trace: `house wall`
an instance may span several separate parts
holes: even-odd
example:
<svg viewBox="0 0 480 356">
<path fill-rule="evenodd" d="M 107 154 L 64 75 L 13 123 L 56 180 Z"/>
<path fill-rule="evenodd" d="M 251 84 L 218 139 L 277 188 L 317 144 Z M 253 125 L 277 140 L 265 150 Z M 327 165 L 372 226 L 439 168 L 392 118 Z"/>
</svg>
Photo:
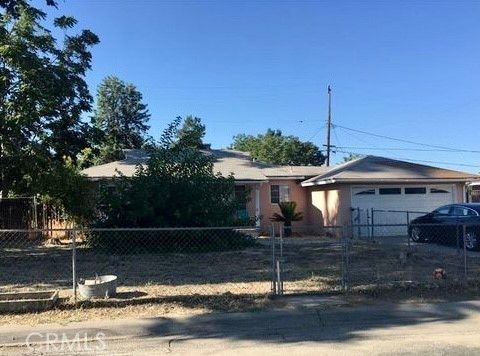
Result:
<svg viewBox="0 0 480 356">
<path fill-rule="evenodd" d="M 290 190 L 290 200 L 296 202 L 298 211 L 303 212 L 304 218 L 302 221 L 292 223 L 295 227 L 307 229 L 316 230 L 324 226 L 331 226 L 350 225 L 352 220 L 351 203 L 351 184 L 337 184 L 321 186 L 305 187 L 301 187 L 300 182 L 293 180 L 271 180 L 273 181 L 247 185 L 249 186 L 251 199 L 247 205 L 247 209 L 251 217 L 255 216 L 256 203 L 255 196 L 255 188 L 258 187 L 260 191 L 260 213 L 261 217 L 260 226 L 263 231 L 270 231 L 271 227 L 270 217 L 275 213 L 280 213 L 278 205 L 270 203 L 270 189 L 271 185 L 288 185 Z M 463 183 L 454 184 L 455 188 L 455 202 L 462 202 L 465 200 L 463 188 Z M 377 186 L 377 184 L 371 186 Z"/>
<path fill-rule="evenodd" d="M 346 225 L 351 223 L 351 200 L 350 185 L 330 185 L 326 186 L 317 186 L 304 188 L 310 197 L 311 201 L 310 215 L 309 219 L 312 226 L 329 226 Z"/>
<path fill-rule="evenodd" d="M 459 183 L 455 184 L 455 186 L 456 191 L 455 192 L 455 202 L 458 203 L 462 203 L 467 202 L 466 197 L 466 187 L 464 183 Z"/>
<path fill-rule="evenodd" d="M 308 191 L 308 198 L 310 202 L 309 215 L 310 224 L 314 226 L 330 226 L 347 225 L 351 224 L 352 219 L 351 204 L 351 187 L 354 185 L 346 184 L 332 184 L 334 185 L 316 186 L 304 188 Z M 454 202 L 461 203 L 466 201 L 464 187 L 464 183 L 454 183 Z M 360 184 L 363 186 L 369 186 L 369 184 Z M 378 184 L 371 184 L 371 186 L 378 186 Z M 412 186 L 417 186 L 420 184 L 412 184 Z M 392 184 L 392 186 L 398 186 L 398 184 Z M 406 186 L 406 184 L 401 184 L 401 186 Z"/>
<path fill-rule="evenodd" d="M 301 228 L 310 225 L 309 214 L 310 209 L 309 204 L 308 193 L 306 189 L 301 186 L 299 181 L 282 179 L 280 180 L 275 180 L 260 183 L 260 214 L 262 218 L 260 224 L 262 231 L 270 231 L 271 227 L 271 223 L 270 219 L 274 213 L 281 213 L 278 204 L 271 204 L 270 193 L 271 185 L 289 185 L 289 195 L 290 201 L 295 201 L 297 204 L 297 211 L 302 212 L 304 216 L 303 220 L 298 222 L 294 222 L 292 226 Z M 254 192 L 251 193 L 254 197 Z"/>
</svg>

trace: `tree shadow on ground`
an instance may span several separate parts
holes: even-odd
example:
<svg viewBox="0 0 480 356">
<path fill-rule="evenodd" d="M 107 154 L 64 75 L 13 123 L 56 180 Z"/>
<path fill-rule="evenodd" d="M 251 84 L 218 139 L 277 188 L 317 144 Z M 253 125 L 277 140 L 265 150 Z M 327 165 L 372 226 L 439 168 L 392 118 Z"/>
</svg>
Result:
<svg viewBox="0 0 480 356">
<path fill-rule="evenodd" d="M 232 340 L 278 343 L 321 342 L 343 342 L 349 340 L 360 340 L 368 338 L 366 332 L 380 329 L 384 330 L 404 326 L 424 325 L 437 322 L 450 323 L 467 318 L 469 314 L 480 312 L 480 303 L 456 302 L 454 303 L 441 303 L 417 306 L 411 305 L 386 303 L 379 305 L 372 305 L 357 307 L 337 307 L 329 309 L 325 309 L 320 306 L 316 308 L 287 308 L 266 312 L 250 313 L 214 314 L 193 316 L 183 319 L 155 319 L 148 329 L 148 336 L 166 336 L 183 340 L 216 338 Z"/>
</svg>

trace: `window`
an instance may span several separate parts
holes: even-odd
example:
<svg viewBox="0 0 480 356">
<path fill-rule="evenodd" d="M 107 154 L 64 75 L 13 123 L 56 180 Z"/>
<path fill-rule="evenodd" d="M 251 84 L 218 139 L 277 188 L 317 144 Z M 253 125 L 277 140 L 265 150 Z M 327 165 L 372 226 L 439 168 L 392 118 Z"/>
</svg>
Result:
<svg viewBox="0 0 480 356">
<path fill-rule="evenodd" d="M 400 195 L 401 193 L 401 188 L 380 188 L 379 190 L 379 194 L 382 195 Z"/>
<path fill-rule="evenodd" d="M 467 209 L 467 214 L 465 215 L 470 216 L 478 216 L 478 212 L 475 211 L 471 209 Z"/>
<path fill-rule="evenodd" d="M 246 186 L 244 185 L 235 185 L 235 197 L 239 199 L 245 197 L 246 193 Z"/>
<path fill-rule="evenodd" d="M 450 193 L 449 191 L 442 189 L 435 188 L 431 188 L 430 191 L 430 193 L 435 194 L 441 194 Z"/>
<path fill-rule="evenodd" d="M 289 197 L 289 186 L 285 185 L 271 185 L 271 202 L 272 204 L 276 204 L 280 202 L 285 202 L 290 200 Z"/>
<path fill-rule="evenodd" d="M 444 206 L 446 207 L 442 207 L 434 211 L 434 214 L 437 215 L 446 216 L 450 215 L 450 211 L 451 207 L 449 206 Z"/>
<path fill-rule="evenodd" d="M 360 191 L 355 194 L 356 195 L 375 195 L 375 189 L 369 189 L 361 191 Z"/>
<path fill-rule="evenodd" d="M 235 198 L 239 200 L 239 203 L 237 208 L 236 217 L 241 220 L 246 219 L 248 218 L 248 214 L 246 205 L 247 191 L 246 186 L 244 185 L 236 185 L 235 188 Z"/>
<path fill-rule="evenodd" d="M 457 206 L 452 209 L 452 215 L 459 217 L 475 216 L 479 216 L 478 215 L 474 210 L 464 207 L 459 207 Z"/>
<path fill-rule="evenodd" d="M 408 188 L 405 188 L 405 194 L 426 194 L 426 188 L 424 187 L 412 187 Z"/>
</svg>

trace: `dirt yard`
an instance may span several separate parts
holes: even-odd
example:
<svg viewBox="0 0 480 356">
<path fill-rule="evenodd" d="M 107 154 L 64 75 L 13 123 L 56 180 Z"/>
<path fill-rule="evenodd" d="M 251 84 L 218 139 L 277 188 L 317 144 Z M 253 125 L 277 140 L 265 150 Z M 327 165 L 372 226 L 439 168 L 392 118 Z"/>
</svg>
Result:
<svg viewBox="0 0 480 356">
<path fill-rule="evenodd" d="M 77 248 L 77 278 L 88 278 L 96 275 L 115 274 L 119 279 L 118 298 L 96 303 L 79 303 L 85 310 L 98 309 L 97 313 L 106 313 L 111 306 L 123 310 L 135 309 L 134 315 L 145 313 L 152 307 L 157 312 L 180 312 L 187 310 L 199 312 L 207 310 L 245 310 L 262 307 L 268 303 L 266 297 L 271 291 L 272 267 L 272 251 L 269 239 L 259 239 L 257 246 L 238 251 L 176 254 L 137 254 L 115 255 L 100 254 L 85 248 Z M 342 291 L 342 280 L 350 287 L 352 292 L 362 294 L 404 296 L 407 290 L 410 296 L 441 295 L 458 292 L 459 285 L 464 286 L 464 256 L 453 247 L 428 245 L 392 245 L 357 241 L 348 245 L 348 267 L 345 263 L 345 246 L 334 238 L 293 238 L 285 239 L 283 247 L 283 269 L 284 289 L 286 294 L 309 293 L 337 294 Z M 38 290 L 59 289 L 64 302 L 58 314 L 71 313 L 71 318 L 79 317 L 71 305 L 72 277 L 72 254 L 69 247 L 57 247 L 4 248 L 0 253 L 0 293 L 15 290 Z M 480 280 L 480 253 L 472 253 L 467 256 L 469 283 L 476 285 Z M 432 272 L 437 268 L 442 268 L 446 275 L 446 279 L 434 279 Z M 20 316 L 8 316 L 15 319 Z"/>
</svg>

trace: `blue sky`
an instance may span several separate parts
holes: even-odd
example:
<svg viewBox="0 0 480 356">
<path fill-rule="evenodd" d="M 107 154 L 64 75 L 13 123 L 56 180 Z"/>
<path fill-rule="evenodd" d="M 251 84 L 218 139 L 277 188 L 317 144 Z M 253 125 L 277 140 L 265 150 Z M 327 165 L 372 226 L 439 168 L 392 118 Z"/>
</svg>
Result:
<svg viewBox="0 0 480 356">
<path fill-rule="evenodd" d="M 218 147 L 226 147 L 237 133 L 258 134 L 270 127 L 313 141 L 320 146 L 324 143 L 327 106 L 326 87 L 331 83 L 333 90 L 333 123 L 351 128 L 428 144 L 480 151 L 479 139 L 480 93 L 479 1 L 191 1 L 64 0 L 52 14 L 70 14 L 79 20 L 79 28 L 89 28 L 99 35 L 101 42 L 93 51 L 93 68 L 87 79 L 93 93 L 104 76 L 112 74 L 135 84 L 142 92 L 151 112 L 151 134 L 155 136 L 176 116 L 191 114 L 201 117 L 207 126 L 207 141 Z M 408 149 L 426 148 L 335 128 L 332 136 L 334 145 L 363 148 L 345 150 L 394 157 L 454 163 L 437 165 L 471 171 L 480 171 L 480 153 L 415 151 L 390 151 L 383 148 Z M 333 155 L 333 162 L 341 161 L 345 153 Z"/>
</svg>

